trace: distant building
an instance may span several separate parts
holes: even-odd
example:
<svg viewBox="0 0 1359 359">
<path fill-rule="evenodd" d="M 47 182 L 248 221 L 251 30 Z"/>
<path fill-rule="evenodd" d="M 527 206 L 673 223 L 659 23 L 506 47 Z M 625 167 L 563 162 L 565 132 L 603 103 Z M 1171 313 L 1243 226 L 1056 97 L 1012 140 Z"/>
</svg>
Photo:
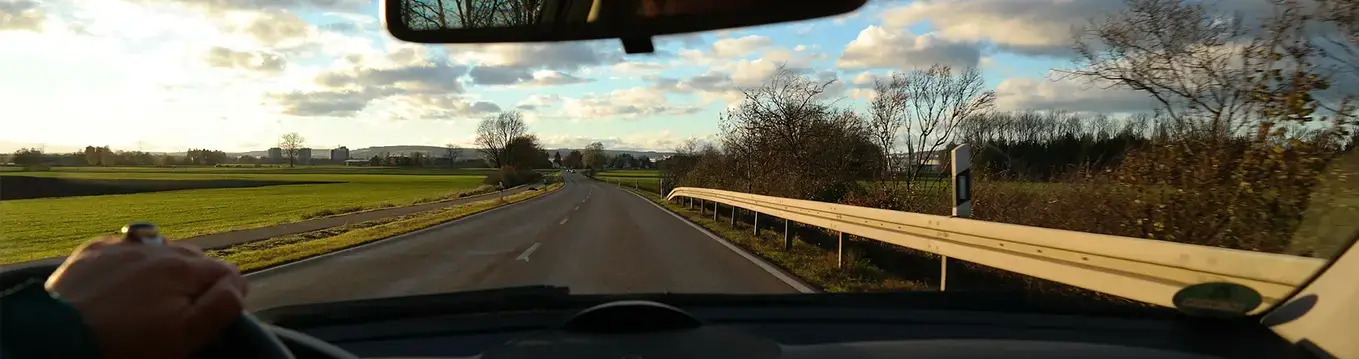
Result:
<svg viewBox="0 0 1359 359">
<path fill-rule="evenodd" d="M 283 161 L 283 154 L 282 149 L 277 147 L 272 148 L 268 149 L 268 159 L 270 163 L 279 163 Z"/>
<path fill-rule="evenodd" d="M 333 161 L 346 161 L 350 159 L 350 152 L 348 148 L 344 146 L 340 146 L 330 151 L 330 159 Z"/>
<path fill-rule="evenodd" d="M 345 166 L 366 166 L 370 165 L 370 160 L 354 159 L 350 159 L 343 162 Z"/>
<path fill-rule="evenodd" d="M 310 164 L 312 159 L 312 148 L 302 148 L 298 150 L 296 161 L 296 164 Z"/>
<path fill-rule="evenodd" d="M 890 156 L 890 164 L 895 171 L 903 171 L 918 165 L 922 166 L 922 170 L 928 172 L 936 172 L 944 170 L 941 166 L 946 158 L 950 155 L 948 150 L 942 150 L 938 151 L 894 154 Z"/>
</svg>

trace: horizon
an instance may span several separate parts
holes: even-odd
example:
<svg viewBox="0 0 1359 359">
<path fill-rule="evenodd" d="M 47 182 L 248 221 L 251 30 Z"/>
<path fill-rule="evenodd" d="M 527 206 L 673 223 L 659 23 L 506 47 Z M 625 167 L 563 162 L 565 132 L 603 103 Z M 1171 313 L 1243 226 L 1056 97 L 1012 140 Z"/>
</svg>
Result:
<svg viewBox="0 0 1359 359">
<path fill-rule="evenodd" d="M 381 145 L 361 147 L 343 146 L 352 152 L 384 147 L 430 147 L 444 150 L 445 146 L 427 145 L 408 145 Z M 674 154 L 674 150 L 644 150 L 617 148 L 605 148 L 605 152 L 630 152 L 643 153 Z M 84 146 L 53 150 L 49 148 L 42 148 L 42 153 L 71 153 L 83 151 Z M 272 146 L 261 149 L 232 151 L 220 150 L 228 154 L 242 154 L 260 152 L 265 152 L 277 146 Z M 568 150 L 584 150 L 584 148 L 558 147 L 548 147 L 543 149 L 548 152 Z M 184 154 L 188 149 L 176 151 L 141 151 L 152 154 Z M 303 147 L 314 152 L 330 151 L 340 146 L 333 147 Z M 116 152 L 122 151 L 127 152 L 140 151 L 136 149 L 124 149 L 110 146 L 109 148 Z M 467 151 L 478 151 L 477 147 L 454 147 L 460 150 Z M 0 150 L 6 152 L 12 152 L 24 148 L 32 148 L 32 146 L 21 146 L 11 150 Z"/>
</svg>

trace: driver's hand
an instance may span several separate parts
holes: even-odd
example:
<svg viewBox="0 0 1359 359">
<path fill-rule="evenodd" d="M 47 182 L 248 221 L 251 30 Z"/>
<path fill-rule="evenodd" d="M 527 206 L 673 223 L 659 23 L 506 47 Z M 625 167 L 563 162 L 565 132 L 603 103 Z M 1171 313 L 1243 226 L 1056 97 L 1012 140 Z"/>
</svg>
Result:
<svg viewBox="0 0 1359 359">
<path fill-rule="evenodd" d="M 185 244 L 168 242 L 163 245 L 149 245 L 133 242 L 124 242 L 118 236 L 93 241 L 77 249 L 46 282 L 46 289 L 77 309 L 98 345 L 99 353 L 106 358 L 184 359 L 217 337 L 223 329 L 240 315 L 247 287 L 244 279 L 233 265 L 206 256 L 198 249 Z"/>
</svg>

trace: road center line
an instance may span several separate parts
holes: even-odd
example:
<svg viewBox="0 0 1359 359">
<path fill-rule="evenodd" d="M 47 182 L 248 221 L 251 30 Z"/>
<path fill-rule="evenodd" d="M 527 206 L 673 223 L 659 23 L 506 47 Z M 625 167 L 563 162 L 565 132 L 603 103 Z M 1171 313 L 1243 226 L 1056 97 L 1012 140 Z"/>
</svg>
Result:
<svg viewBox="0 0 1359 359">
<path fill-rule="evenodd" d="M 530 247 L 526 251 L 516 258 L 518 260 L 522 260 L 528 263 L 529 259 L 529 256 L 540 247 L 541 243 L 535 243 Z"/>
<path fill-rule="evenodd" d="M 580 206 L 581 205 L 576 205 L 573 209 L 573 211 L 578 210 L 579 210 Z"/>
<path fill-rule="evenodd" d="M 565 224 L 569 219 L 569 217 L 565 218 L 563 218 L 559 223 L 559 225 Z"/>
</svg>

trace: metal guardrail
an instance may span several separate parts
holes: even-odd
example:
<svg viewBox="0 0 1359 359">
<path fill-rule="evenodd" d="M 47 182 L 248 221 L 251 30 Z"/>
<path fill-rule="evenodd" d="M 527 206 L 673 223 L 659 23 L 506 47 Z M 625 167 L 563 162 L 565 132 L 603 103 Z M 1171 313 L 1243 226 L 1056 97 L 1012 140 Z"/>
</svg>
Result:
<svg viewBox="0 0 1359 359">
<path fill-rule="evenodd" d="M 670 192 L 666 199 L 686 198 L 743 208 L 761 214 L 884 242 L 1148 303 L 1173 307 L 1172 299 L 1176 292 L 1189 285 L 1207 282 L 1231 282 L 1249 286 L 1261 294 L 1265 304 L 1255 310 L 1262 311 L 1285 298 L 1327 263 L 1323 259 L 1264 253 L 1153 240 L 1070 231 L 880 209 L 701 188 L 679 187 Z"/>
</svg>

